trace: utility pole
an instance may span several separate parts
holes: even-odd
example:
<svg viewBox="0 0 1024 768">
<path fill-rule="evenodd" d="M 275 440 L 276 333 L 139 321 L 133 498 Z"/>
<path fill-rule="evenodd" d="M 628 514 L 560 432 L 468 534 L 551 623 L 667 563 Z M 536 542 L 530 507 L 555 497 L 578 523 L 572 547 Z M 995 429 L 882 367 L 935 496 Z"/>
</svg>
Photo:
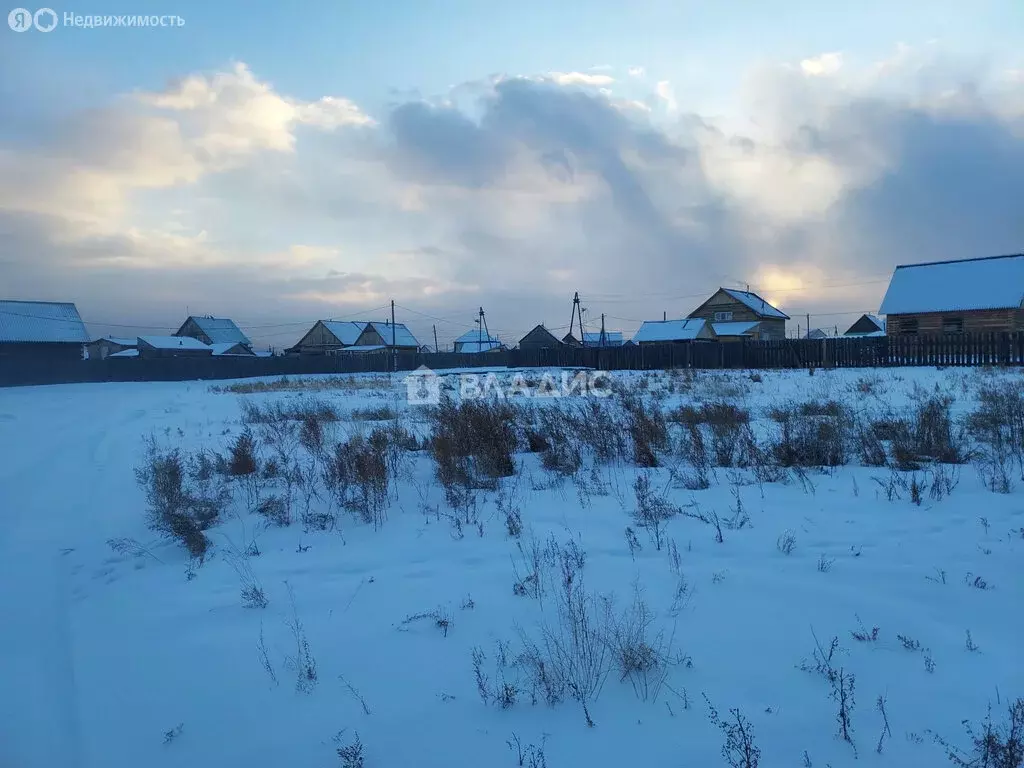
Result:
<svg viewBox="0 0 1024 768">
<path fill-rule="evenodd" d="M 395 316 L 395 303 L 393 299 L 391 301 L 391 315 L 392 337 L 392 351 L 393 367 L 396 372 L 397 370 L 397 356 L 396 339 Z"/>
<path fill-rule="evenodd" d="M 433 325 L 433 332 L 435 343 L 435 353 L 439 352 L 436 329 L 436 325 Z"/>
<path fill-rule="evenodd" d="M 603 348 L 606 344 L 605 317 L 605 313 L 601 313 L 601 329 L 599 339 L 599 346 Z"/>
<path fill-rule="evenodd" d="M 581 335 L 579 340 L 581 344 L 583 340 L 582 336 L 583 332 L 582 316 L 582 312 L 580 309 L 580 301 L 578 292 L 574 293 L 572 312 L 569 329 L 569 335 L 572 335 L 574 324 L 578 315 L 579 318 L 580 330 Z"/>
<path fill-rule="evenodd" d="M 806 318 L 807 326 L 806 324 L 808 338 L 811 330 L 810 327 L 809 313 L 806 314 Z"/>
<path fill-rule="evenodd" d="M 478 345 L 477 352 L 481 352 L 482 350 L 483 319 L 484 315 L 484 310 L 480 306 L 477 320 L 478 328 Z"/>
<path fill-rule="evenodd" d="M 667 311 L 663 311 L 663 322 L 667 321 Z"/>
</svg>

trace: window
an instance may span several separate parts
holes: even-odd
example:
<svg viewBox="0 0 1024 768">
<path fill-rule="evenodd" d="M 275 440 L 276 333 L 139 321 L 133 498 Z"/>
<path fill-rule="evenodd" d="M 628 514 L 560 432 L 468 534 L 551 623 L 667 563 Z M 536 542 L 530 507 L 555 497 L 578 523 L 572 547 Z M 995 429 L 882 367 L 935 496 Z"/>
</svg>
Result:
<svg viewBox="0 0 1024 768">
<path fill-rule="evenodd" d="M 944 317 L 942 320 L 942 331 L 946 334 L 956 334 L 963 333 L 963 317 Z"/>
<path fill-rule="evenodd" d="M 719 322 L 725 322 L 732 321 L 733 317 L 733 311 L 716 311 L 714 314 L 714 321 Z"/>
<path fill-rule="evenodd" d="M 917 318 L 900 318 L 898 322 L 898 329 L 900 334 L 918 334 L 918 322 Z"/>
</svg>

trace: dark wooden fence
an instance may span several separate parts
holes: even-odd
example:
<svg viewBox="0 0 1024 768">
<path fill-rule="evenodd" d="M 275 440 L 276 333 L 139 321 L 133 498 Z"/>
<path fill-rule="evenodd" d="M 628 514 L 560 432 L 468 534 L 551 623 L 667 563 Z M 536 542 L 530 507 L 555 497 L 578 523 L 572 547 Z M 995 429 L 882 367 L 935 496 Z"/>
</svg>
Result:
<svg viewBox="0 0 1024 768">
<path fill-rule="evenodd" d="M 680 368 L 711 369 L 763 369 L 853 367 L 1011 365 L 1024 364 L 1024 333 L 984 333 L 926 337 L 833 338 L 820 340 L 788 340 L 735 342 L 695 342 L 604 348 L 573 348 L 514 350 L 474 354 L 442 353 L 355 354 L 332 356 L 262 358 L 230 357 L 203 358 L 75 360 L 34 361 L 0 358 L 0 386 L 103 382 L 209 380 L 309 374 L 344 374 L 365 372 L 410 371 L 424 365 L 434 370 L 488 367 L 560 367 L 611 370 L 646 370 Z"/>
</svg>

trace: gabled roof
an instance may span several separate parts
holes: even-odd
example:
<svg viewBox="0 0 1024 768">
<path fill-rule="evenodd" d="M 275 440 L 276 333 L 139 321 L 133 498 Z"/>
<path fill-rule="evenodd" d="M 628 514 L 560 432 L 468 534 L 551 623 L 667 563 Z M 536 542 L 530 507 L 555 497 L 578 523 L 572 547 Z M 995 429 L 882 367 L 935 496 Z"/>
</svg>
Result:
<svg viewBox="0 0 1024 768">
<path fill-rule="evenodd" d="M 231 319 L 225 318 L 216 318 L 209 316 L 190 316 L 188 319 L 193 321 L 210 339 L 212 344 L 225 343 L 240 343 L 250 345 L 250 341 Z"/>
<path fill-rule="evenodd" d="M 886 323 L 885 320 L 869 313 L 860 316 L 850 327 L 844 334 L 844 336 L 885 336 Z"/>
<path fill-rule="evenodd" d="M 458 353 L 470 353 L 485 352 L 500 348 L 502 344 L 496 340 L 479 342 L 475 341 L 469 341 L 459 342 Z"/>
<path fill-rule="evenodd" d="M 454 340 L 456 344 L 461 344 L 467 342 L 471 342 L 476 343 L 481 341 L 485 343 L 490 342 L 498 342 L 499 340 L 488 332 L 477 329 L 473 329 L 466 332 Z"/>
<path fill-rule="evenodd" d="M 420 347 L 419 343 L 414 336 L 403 323 L 399 323 L 379 322 L 373 321 L 366 324 L 377 332 L 388 346 L 392 346 L 392 336 L 394 331 L 394 345 L 401 347 Z"/>
<path fill-rule="evenodd" d="M 213 351 L 212 354 L 215 356 L 253 356 L 248 352 L 232 352 L 231 350 L 242 348 L 243 350 L 248 349 L 247 345 L 240 342 L 223 342 L 221 343 L 215 343 L 210 346 Z"/>
<path fill-rule="evenodd" d="M 902 265 L 895 269 L 879 312 L 886 315 L 1013 308 L 1019 308 L 1024 300 L 1024 254 Z"/>
<path fill-rule="evenodd" d="M 746 335 L 756 330 L 760 324 L 758 321 L 737 321 L 733 322 L 720 322 L 711 324 L 717 336 L 741 336 Z"/>
<path fill-rule="evenodd" d="M 94 343 L 102 341 L 106 341 L 120 346 L 129 347 L 135 347 L 137 344 L 137 337 L 124 337 L 104 336 L 97 339 L 90 343 Z"/>
<path fill-rule="evenodd" d="M 677 341 L 695 340 L 706 325 L 706 320 L 694 318 L 676 320 L 654 321 L 645 321 L 633 336 L 633 341 L 637 343 L 644 342 Z"/>
<path fill-rule="evenodd" d="M 804 338 L 806 339 L 817 340 L 821 339 L 828 338 L 828 333 L 824 330 L 820 328 L 814 328 L 807 332 Z"/>
<path fill-rule="evenodd" d="M 767 302 L 757 294 L 752 292 L 728 288 L 723 288 L 722 290 L 730 296 L 744 304 L 760 316 L 765 318 L 782 319 L 791 319 L 787 315 Z"/>
<path fill-rule="evenodd" d="M 89 336 L 74 303 L 35 302 L 31 301 L 0 300 L 0 342 L 25 343 L 88 343 Z"/>
<path fill-rule="evenodd" d="M 137 348 L 129 348 L 112 354 L 107 357 L 109 358 L 133 358 L 139 356 L 139 352 Z"/>
<path fill-rule="evenodd" d="M 211 348 L 199 340 L 189 337 L 147 335 L 138 337 L 139 341 L 150 347 L 157 349 L 177 349 L 200 350 L 210 350 Z"/>
<path fill-rule="evenodd" d="M 367 323 L 363 322 L 324 320 L 320 321 L 327 330 L 336 337 L 341 344 L 348 345 L 355 345 L 359 337 L 365 330 Z"/>
<path fill-rule="evenodd" d="M 367 352 L 380 351 L 389 349 L 389 345 L 352 345 L 338 350 L 339 353 L 350 353 Z"/>
<path fill-rule="evenodd" d="M 548 330 L 543 324 L 539 324 L 532 329 L 520 339 L 520 344 L 534 334 L 538 334 L 551 340 L 558 344 L 562 342 Z"/>
<path fill-rule="evenodd" d="M 605 337 L 603 346 L 621 346 L 624 342 L 624 338 L 622 332 L 618 331 L 605 331 Z M 602 346 L 601 337 L 601 333 L 599 332 L 584 332 L 583 346 Z"/>
</svg>

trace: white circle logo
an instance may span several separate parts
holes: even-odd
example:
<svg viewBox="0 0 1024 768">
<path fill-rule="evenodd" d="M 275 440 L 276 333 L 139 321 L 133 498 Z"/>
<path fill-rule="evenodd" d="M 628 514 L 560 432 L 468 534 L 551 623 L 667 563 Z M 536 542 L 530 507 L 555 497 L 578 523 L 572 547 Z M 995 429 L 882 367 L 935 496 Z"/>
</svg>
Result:
<svg viewBox="0 0 1024 768">
<path fill-rule="evenodd" d="M 8 23 L 10 28 L 17 32 L 25 32 L 33 26 L 33 15 L 31 11 L 23 8 L 15 8 L 8 13 Z"/>
<path fill-rule="evenodd" d="M 53 30 L 57 25 L 57 16 L 54 10 L 49 8 L 41 8 L 34 13 L 33 20 L 34 25 L 40 32 L 48 32 Z"/>
</svg>

